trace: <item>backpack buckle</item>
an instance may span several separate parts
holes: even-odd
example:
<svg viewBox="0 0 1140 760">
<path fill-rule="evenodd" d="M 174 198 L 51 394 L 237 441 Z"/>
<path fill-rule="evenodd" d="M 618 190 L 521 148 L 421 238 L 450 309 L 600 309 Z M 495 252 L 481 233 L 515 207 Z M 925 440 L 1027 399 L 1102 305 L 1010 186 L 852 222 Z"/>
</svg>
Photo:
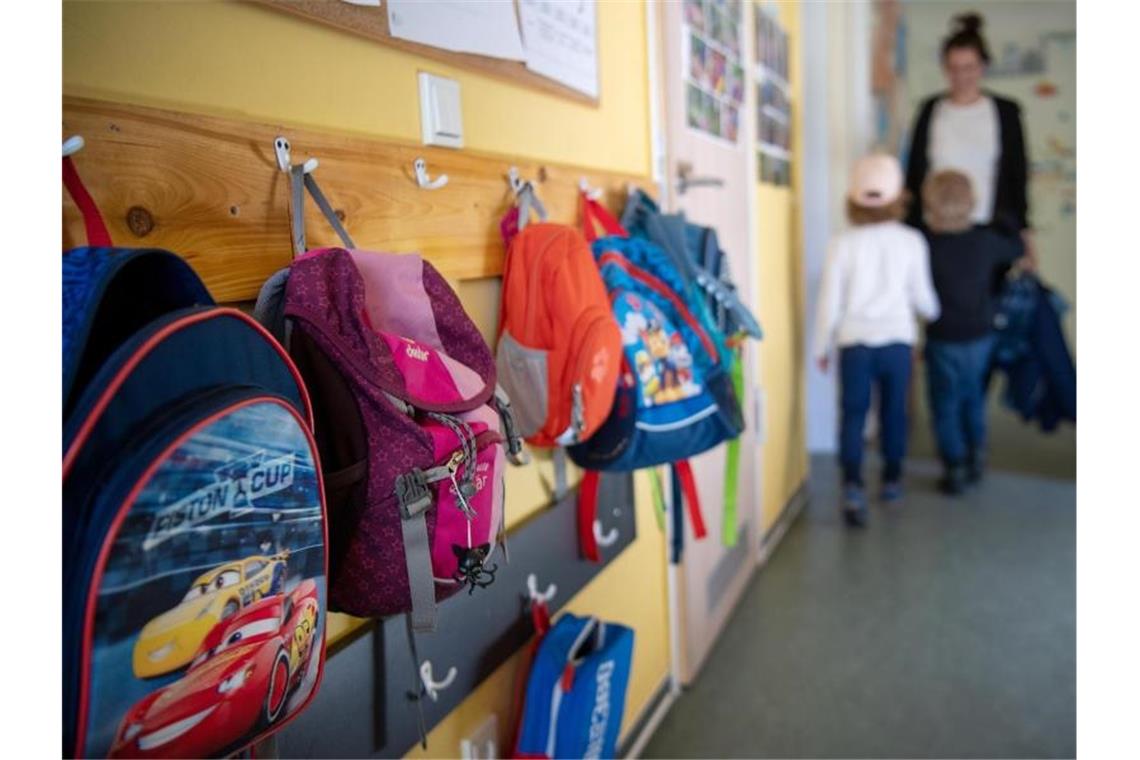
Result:
<svg viewBox="0 0 1140 760">
<path fill-rule="evenodd" d="M 432 496 L 425 473 L 417 468 L 408 473 L 397 476 L 395 484 L 395 489 L 400 508 L 402 519 L 414 519 L 432 505 Z"/>
</svg>

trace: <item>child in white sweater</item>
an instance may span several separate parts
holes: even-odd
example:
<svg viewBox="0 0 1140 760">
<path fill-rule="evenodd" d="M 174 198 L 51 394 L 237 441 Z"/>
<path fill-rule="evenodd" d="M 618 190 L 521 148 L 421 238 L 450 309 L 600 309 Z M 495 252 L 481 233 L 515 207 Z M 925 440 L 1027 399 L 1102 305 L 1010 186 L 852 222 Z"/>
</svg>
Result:
<svg viewBox="0 0 1140 760">
<path fill-rule="evenodd" d="M 852 226 L 831 241 L 820 289 L 814 339 L 814 355 L 822 371 L 828 371 L 830 352 L 838 346 L 841 389 L 840 459 L 844 476 L 843 514 L 849 526 L 865 526 L 868 512 L 862 477 L 863 434 L 873 386 L 879 387 L 880 435 L 884 463 L 881 498 L 886 502 L 901 500 L 902 461 L 906 450 L 906 404 L 912 365 L 912 349 L 918 338 L 917 316 L 929 321 L 939 315 L 939 304 L 932 282 L 927 242 L 919 232 L 901 223 L 906 210 L 901 167 L 894 157 L 876 154 L 863 158 L 855 165 L 848 193 L 847 212 Z"/>
</svg>

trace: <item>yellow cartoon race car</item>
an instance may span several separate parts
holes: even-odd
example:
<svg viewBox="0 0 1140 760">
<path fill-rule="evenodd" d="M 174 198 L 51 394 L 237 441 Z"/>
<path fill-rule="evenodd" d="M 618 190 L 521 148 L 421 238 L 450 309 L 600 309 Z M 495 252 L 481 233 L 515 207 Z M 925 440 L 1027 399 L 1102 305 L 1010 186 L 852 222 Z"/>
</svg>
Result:
<svg viewBox="0 0 1140 760">
<path fill-rule="evenodd" d="M 154 677 L 177 670 L 190 663 L 205 636 L 221 621 L 228 619 L 247 606 L 283 590 L 288 551 L 270 556 L 257 555 L 218 566 L 198 577 L 178 605 L 150 620 L 143 628 L 134 646 L 132 663 L 135 676 L 141 678 Z"/>
</svg>

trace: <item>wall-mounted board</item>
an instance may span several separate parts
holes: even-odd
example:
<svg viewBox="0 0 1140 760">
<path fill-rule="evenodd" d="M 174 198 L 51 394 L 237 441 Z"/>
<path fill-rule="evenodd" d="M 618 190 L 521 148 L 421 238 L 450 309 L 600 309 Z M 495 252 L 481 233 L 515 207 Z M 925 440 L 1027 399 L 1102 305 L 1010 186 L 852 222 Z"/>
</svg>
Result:
<svg viewBox="0 0 1140 760">
<path fill-rule="evenodd" d="M 486 56 L 451 51 L 402 39 L 391 34 L 388 17 L 386 0 L 381 0 L 379 6 L 366 6 L 327 0 L 250 0 L 255 3 L 293 14 L 304 19 L 320 23 L 465 70 L 474 70 L 511 82 L 569 99 L 596 106 L 600 98 L 591 96 L 529 70 L 525 63 Z"/>
<path fill-rule="evenodd" d="M 279 134 L 290 138 L 294 163 L 316 156 L 320 163 L 315 176 L 358 246 L 365 249 L 421 253 L 452 281 L 500 275 L 504 254 L 498 223 L 512 201 L 505 178 L 510 165 L 517 166 L 522 177 L 534 180 L 553 221 L 578 224 L 578 181 L 583 177 L 604 191 L 603 203 L 619 209 L 630 183 L 649 187 L 649 178 L 518 159 L 514 157 L 429 147 L 387 140 L 70 97 L 63 98 L 63 136 L 82 134 L 87 146 L 73 160 L 106 219 L 112 238 L 118 245 L 168 248 L 187 258 L 219 302 L 253 300 L 265 279 L 291 261 L 287 177 L 277 169 L 272 143 Z M 307 205 L 306 220 L 310 247 L 339 244 L 313 204 Z M 73 203 L 64 198 L 64 247 L 84 244 L 82 221 Z M 449 183 L 436 191 L 419 188 L 411 167 L 418 156 L 426 159 L 430 176 L 448 174 Z"/>
</svg>

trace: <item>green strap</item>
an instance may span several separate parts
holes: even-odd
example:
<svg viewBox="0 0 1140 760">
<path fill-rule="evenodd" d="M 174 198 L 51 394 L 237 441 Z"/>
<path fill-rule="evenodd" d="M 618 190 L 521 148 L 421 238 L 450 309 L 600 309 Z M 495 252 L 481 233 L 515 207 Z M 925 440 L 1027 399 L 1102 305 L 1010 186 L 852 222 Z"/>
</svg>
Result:
<svg viewBox="0 0 1140 760">
<path fill-rule="evenodd" d="M 665 532 L 665 518 L 666 508 L 661 480 L 657 467 L 648 467 L 654 505 L 654 514 L 659 530 Z"/>
<path fill-rule="evenodd" d="M 741 443 L 740 436 L 736 436 L 727 443 L 724 494 L 724 510 L 722 524 L 722 541 L 725 546 L 731 548 L 737 544 L 738 536 L 737 514 L 739 469 Z M 730 374 L 737 398 L 744 399 L 744 379 L 742 355 L 740 348 L 736 348 Z"/>
</svg>

